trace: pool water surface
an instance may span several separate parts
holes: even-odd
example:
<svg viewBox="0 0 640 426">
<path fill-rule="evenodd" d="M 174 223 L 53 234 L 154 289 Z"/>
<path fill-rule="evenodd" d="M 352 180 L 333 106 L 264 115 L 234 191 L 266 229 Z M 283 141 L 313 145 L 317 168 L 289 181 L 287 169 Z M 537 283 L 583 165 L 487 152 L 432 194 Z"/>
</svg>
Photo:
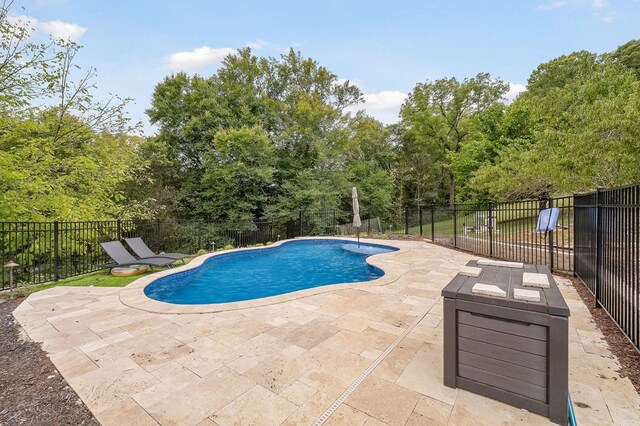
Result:
<svg viewBox="0 0 640 426">
<path fill-rule="evenodd" d="M 209 258 L 199 267 L 160 278 L 146 286 L 143 292 L 152 299 L 173 304 L 209 304 L 251 300 L 332 284 L 362 282 L 376 279 L 384 275 L 383 271 L 368 264 L 365 259 L 371 255 L 396 251 L 397 248 L 382 245 L 361 243 L 358 251 L 356 243 L 343 240 L 314 240 L 288 241 L 276 247 L 225 253 Z"/>
</svg>

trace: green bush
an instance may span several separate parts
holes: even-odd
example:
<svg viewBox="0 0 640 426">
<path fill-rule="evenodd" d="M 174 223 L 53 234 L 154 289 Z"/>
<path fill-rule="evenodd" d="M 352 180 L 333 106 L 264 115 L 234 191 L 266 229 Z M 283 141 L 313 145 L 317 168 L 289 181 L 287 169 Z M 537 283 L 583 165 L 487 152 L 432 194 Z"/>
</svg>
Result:
<svg viewBox="0 0 640 426">
<path fill-rule="evenodd" d="M 232 245 L 228 244 L 227 246 L 226 244 L 223 248 L 223 250 L 230 250 L 234 248 Z"/>
<path fill-rule="evenodd" d="M 261 243 L 258 243 L 253 246 L 255 247 L 262 247 L 265 245 Z"/>
<path fill-rule="evenodd" d="M 201 250 L 198 250 L 196 254 L 198 255 L 202 255 L 208 253 L 207 250 L 203 249 L 199 249 Z"/>
</svg>

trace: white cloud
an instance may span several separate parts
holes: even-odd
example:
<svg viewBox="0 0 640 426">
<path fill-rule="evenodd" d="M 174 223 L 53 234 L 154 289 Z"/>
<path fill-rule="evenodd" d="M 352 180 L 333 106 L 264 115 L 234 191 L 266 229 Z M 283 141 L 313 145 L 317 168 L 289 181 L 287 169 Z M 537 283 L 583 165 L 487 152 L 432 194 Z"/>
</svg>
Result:
<svg viewBox="0 0 640 426">
<path fill-rule="evenodd" d="M 66 40 L 76 41 L 86 32 L 87 28 L 82 26 L 57 20 L 46 22 L 41 22 L 35 18 L 23 15 L 6 17 L 10 24 L 16 27 L 22 28 L 28 31 L 29 36 L 33 36 L 35 32 L 46 33 L 51 35 L 56 38 Z"/>
<path fill-rule="evenodd" d="M 365 102 L 368 109 L 382 110 L 392 108 L 399 108 L 405 100 L 407 98 L 407 94 L 399 91 L 380 91 L 382 92 L 365 94 L 364 95 Z"/>
<path fill-rule="evenodd" d="M 57 20 L 53 20 L 55 21 L 43 22 L 38 25 L 39 28 L 49 33 L 56 38 L 66 40 L 76 41 L 86 32 L 87 28 L 76 24 L 64 22 Z"/>
<path fill-rule="evenodd" d="M 516 83 L 509 83 L 509 89 L 503 98 L 506 104 L 510 104 L 511 103 L 516 99 L 518 95 L 526 91 L 526 86 L 522 84 Z"/>
<path fill-rule="evenodd" d="M 246 45 L 250 48 L 255 50 L 259 50 L 261 49 L 275 47 L 273 43 L 259 39 L 255 41 L 247 43 Z"/>
<path fill-rule="evenodd" d="M 236 52 L 236 49 L 230 48 L 214 48 L 207 46 L 203 46 L 189 51 L 183 51 L 174 53 L 164 58 L 169 69 L 176 71 L 187 71 L 199 69 L 206 67 L 220 61 L 228 55 Z"/>
<path fill-rule="evenodd" d="M 385 124 L 391 124 L 399 121 L 398 115 L 402 104 L 407 99 L 407 94 L 399 91 L 382 91 L 375 93 L 365 93 L 363 96 L 365 103 L 347 108 L 347 111 L 354 113 L 360 110 L 364 110 L 371 116 Z"/>
<path fill-rule="evenodd" d="M 609 0 L 552 0 L 552 1 L 538 5 L 537 8 L 540 11 L 552 10 L 561 8 L 566 6 L 579 7 L 590 7 L 596 9 L 603 9 L 608 8 L 610 4 Z"/>
<path fill-rule="evenodd" d="M 537 9 L 541 11 L 550 10 L 561 8 L 567 5 L 567 1 L 565 0 L 557 0 L 549 3 L 541 4 L 537 6 Z"/>
</svg>

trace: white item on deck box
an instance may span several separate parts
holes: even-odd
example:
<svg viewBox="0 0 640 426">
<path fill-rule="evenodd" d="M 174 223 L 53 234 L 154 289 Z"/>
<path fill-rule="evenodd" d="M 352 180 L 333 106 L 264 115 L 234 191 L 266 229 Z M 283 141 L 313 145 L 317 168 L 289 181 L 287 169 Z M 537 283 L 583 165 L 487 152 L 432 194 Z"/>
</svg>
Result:
<svg viewBox="0 0 640 426">
<path fill-rule="evenodd" d="M 523 275 L 523 286 L 528 287 L 546 288 L 550 288 L 550 285 L 548 277 L 546 274 L 535 273 L 531 273 L 525 272 Z"/>
<path fill-rule="evenodd" d="M 498 286 L 487 284 L 476 283 L 472 288 L 472 293 L 476 294 L 480 294 L 498 297 L 506 297 L 507 293 L 498 287 Z"/>
<path fill-rule="evenodd" d="M 524 264 L 520 262 L 512 262 L 496 260 L 480 259 L 477 262 L 478 265 L 493 266 L 503 267 L 514 268 L 522 269 L 524 266 Z"/>
<path fill-rule="evenodd" d="M 469 266 L 465 266 L 463 267 L 462 267 L 459 273 L 461 275 L 473 277 L 477 277 L 481 274 L 482 270 L 481 268 L 473 267 Z"/>
<path fill-rule="evenodd" d="M 536 302 L 540 302 L 540 294 L 538 290 L 532 290 L 520 289 L 514 288 L 513 295 L 514 299 Z"/>
</svg>

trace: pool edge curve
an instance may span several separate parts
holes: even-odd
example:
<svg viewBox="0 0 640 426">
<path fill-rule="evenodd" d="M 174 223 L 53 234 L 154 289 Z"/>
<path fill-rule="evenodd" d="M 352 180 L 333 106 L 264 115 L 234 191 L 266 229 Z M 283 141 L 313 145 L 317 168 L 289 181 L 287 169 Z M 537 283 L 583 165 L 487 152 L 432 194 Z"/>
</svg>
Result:
<svg viewBox="0 0 640 426">
<path fill-rule="evenodd" d="M 154 273 L 140 278 L 129 284 L 120 291 L 119 296 L 120 300 L 124 305 L 149 312 L 171 314 L 192 314 L 211 313 L 252 308 L 282 303 L 340 289 L 388 285 L 397 280 L 400 276 L 384 268 L 388 256 L 395 254 L 400 254 L 409 250 L 398 245 L 399 241 L 370 239 L 359 239 L 365 243 L 391 246 L 398 249 L 396 251 L 368 256 L 365 260 L 368 264 L 383 271 L 384 275 L 376 279 L 357 283 L 339 283 L 299 290 L 283 294 L 244 301 L 209 304 L 174 304 L 160 301 L 150 298 L 144 293 L 144 289 L 150 284 L 160 278 L 200 267 L 204 262 L 213 257 L 235 252 L 270 249 L 288 242 L 304 240 L 342 240 L 355 242 L 356 238 L 342 237 L 305 237 L 280 241 L 268 246 L 240 248 L 229 251 L 209 253 L 199 256 L 186 265 Z"/>
</svg>

